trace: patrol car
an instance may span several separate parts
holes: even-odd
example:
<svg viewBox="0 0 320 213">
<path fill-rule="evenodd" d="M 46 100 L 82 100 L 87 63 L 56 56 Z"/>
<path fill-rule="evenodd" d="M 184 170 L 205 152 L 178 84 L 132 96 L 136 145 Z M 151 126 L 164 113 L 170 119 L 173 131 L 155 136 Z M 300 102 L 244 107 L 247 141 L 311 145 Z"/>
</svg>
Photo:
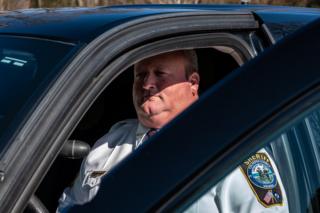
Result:
<svg viewBox="0 0 320 213">
<path fill-rule="evenodd" d="M 101 191 L 91 203 L 78 207 L 77 212 L 147 212 L 182 211 L 186 210 L 216 184 L 242 163 L 247 162 L 248 180 L 259 187 L 266 183 L 276 185 L 269 177 L 273 174 L 266 160 L 256 164 L 255 153 L 262 148 L 268 150 L 276 163 L 286 191 L 290 212 L 319 211 L 320 161 L 319 149 L 320 141 L 320 97 L 319 86 L 320 80 L 319 61 L 320 9 L 249 5 L 132 5 L 91 8 L 33 9 L 1 12 L 0 20 L 0 212 L 54 212 L 63 189 L 72 183 L 79 170 L 80 163 L 96 140 L 107 132 L 111 125 L 120 120 L 135 117 L 131 94 L 133 64 L 140 60 L 157 54 L 180 49 L 194 49 L 198 55 L 201 79 L 201 96 L 199 100 L 112 170 L 103 180 Z M 264 198 L 267 205 L 271 204 L 278 194 L 266 194 Z"/>
</svg>

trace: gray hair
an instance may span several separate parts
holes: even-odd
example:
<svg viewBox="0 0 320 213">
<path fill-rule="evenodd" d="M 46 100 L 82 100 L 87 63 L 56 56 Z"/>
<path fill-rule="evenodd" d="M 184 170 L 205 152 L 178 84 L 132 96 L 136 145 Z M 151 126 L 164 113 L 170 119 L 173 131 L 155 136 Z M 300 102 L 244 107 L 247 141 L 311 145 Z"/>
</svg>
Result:
<svg viewBox="0 0 320 213">
<path fill-rule="evenodd" d="M 196 50 L 181 50 L 177 52 L 181 52 L 181 53 L 186 60 L 187 63 L 185 68 L 186 76 L 189 77 L 192 73 L 197 72 L 198 72 L 198 60 L 197 55 L 195 51 Z"/>
</svg>

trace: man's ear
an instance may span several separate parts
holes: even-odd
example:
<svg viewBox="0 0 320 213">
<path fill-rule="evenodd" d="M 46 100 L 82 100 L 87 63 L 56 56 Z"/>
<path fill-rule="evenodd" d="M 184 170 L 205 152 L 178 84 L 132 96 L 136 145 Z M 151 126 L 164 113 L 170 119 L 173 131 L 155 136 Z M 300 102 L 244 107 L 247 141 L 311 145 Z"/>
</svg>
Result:
<svg viewBox="0 0 320 213">
<path fill-rule="evenodd" d="M 195 94 L 199 94 L 198 93 L 200 78 L 199 74 L 197 72 L 193 72 L 189 77 L 189 79 L 188 79 L 191 84 L 191 88 L 193 93 Z"/>
</svg>

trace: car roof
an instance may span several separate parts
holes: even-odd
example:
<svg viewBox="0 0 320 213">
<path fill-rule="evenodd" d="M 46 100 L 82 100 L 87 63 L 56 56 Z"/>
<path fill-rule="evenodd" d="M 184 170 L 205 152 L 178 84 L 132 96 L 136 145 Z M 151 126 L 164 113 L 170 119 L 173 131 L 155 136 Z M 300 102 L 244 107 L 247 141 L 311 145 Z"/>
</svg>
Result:
<svg viewBox="0 0 320 213">
<path fill-rule="evenodd" d="M 284 12 L 292 14 L 299 14 L 304 13 L 320 15 L 320 9 L 286 7 L 280 6 L 252 5 L 151 5 L 147 5 L 128 5 L 104 7 L 86 8 L 76 8 L 28 9 L 12 11 L 4 11 L 0 13 L 0 34 L 6 34 L 39 37 L 71 42 L 89 42 L 107 30 L 129 21 L 148 16 L 170 13 L 193 12 L 198 11 L 237 12 L 268 11 L 274 13 Z"/>
</svg>

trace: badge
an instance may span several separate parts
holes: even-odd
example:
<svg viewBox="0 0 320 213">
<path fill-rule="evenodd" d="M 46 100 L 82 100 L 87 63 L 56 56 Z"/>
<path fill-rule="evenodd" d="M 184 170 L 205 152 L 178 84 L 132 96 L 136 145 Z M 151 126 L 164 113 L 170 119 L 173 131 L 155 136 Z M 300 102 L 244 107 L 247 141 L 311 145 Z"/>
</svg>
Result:
<svg viewBox="0 0 320 213">
<path fill-rule="evenodd" d="M 102 176 L 107 172 L 105 171 L 93 171 L 90 175 L 90 177 L 95 178 Z"/>
<path fill-rule="evenodd" d="M 277 177 L 271 164 L 271 162 L 267 154 L 263 153 L 256 153 L 250 157 L 241 164 L 241 170 L 257 199 L 264 207 L 269 207 L 283 204 L 282 192 L 279 184 L 278 183 Z"/>
<path fill-rule="evenodd" d="M 91 188 L 97 186 L 101 181 L 101 177 L 107 172 L 105 171 L 90 171 L 88 172 L 87 172 L 84 178 L 82 185 L 84 188 L 86 185 L 89 186 Z"/>
</svg>

